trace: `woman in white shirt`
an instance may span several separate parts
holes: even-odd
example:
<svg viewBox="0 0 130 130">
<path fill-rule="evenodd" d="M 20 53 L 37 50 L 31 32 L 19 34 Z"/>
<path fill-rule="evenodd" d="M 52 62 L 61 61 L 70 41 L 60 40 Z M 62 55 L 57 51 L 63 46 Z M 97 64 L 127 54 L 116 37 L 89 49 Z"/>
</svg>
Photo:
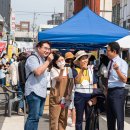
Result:
<svg viewBox="0 0 130 130">
<path fill-rule="evenodd" d="M 61 99 L 64 98 L 66 103 L 70 101 L 71 92 L 69 88 L 70 80 L 68 79 L 72 79 L 68 76 L 68 71 L 66 67 L 64 67 L 65 65 L 65 60 L 63 56 L 59 53 L 55 54 L 54 55 L 53 66 L 50 73 L 51 77 L 51 86 L 50 93 L 49 106 L 50 124 L 50 130 L 65 130 L 67 125 L 67 121 L 68 107 L 64 107 L 61 104 Z"/>
</svg>

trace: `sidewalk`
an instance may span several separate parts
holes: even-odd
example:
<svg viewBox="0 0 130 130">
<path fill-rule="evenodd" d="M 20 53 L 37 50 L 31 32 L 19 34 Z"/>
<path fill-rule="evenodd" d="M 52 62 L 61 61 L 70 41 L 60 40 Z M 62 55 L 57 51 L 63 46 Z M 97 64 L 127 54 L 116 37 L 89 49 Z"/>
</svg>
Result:
<svg viewBox="0 0 130 130">
<path fill-rule="evenodd" d="M 0 127 L 1 129 L 2 130 L 24 130 L 24 123 L 26 119 L 26 118 L 23 117 L 25 116 L 20 116 L 14 115 L 11 117 L 7 117 L 5 118 L 1 116 L 0 119 L 0 126 L 1 126 L 3 127 Z M 44 114 L 43 118 L 40 119 L 39 125 L 39 129 L 37 130 L 49 130 L 49 121 L 48 114 Z M 66 130 L 75 130 L 75 127 L 73 127 L 67 126 Z"/>
<path fill-rule="evenodd" d="M 16 112 L 12 112 L 12 116 L 11 117 L 7 117 L 6 115 L 6 117 L 2 114 L 4 114 L 4 108 L 2 108 L 4 107 L 0 108 L 0 130 L 24 130 L 24 124 L 26 120 L 27 116 L 28 115 L 24 116 L 26 117 L 17 115 L 17 113 Z M 40 119 L 39 124 L 39 129 L 37 130 L 49 130 L 49 113 L 48 115 L 49 111 L 49 98 L 47 97 L 45 105 L 43 117 Z M 67 126 L 66 130 L 75 130 L 75 128 L 73 127 Z M 69 124 L 71 123 L 69 120 Z"/>
<path fill-rule="evenodd" d="M 27 116 L 28 115 L 24 116 L 26 117 L 17 115 L 17 113 L 16 112 L 12 112 L 12 116 L 10 117 L 5 117 L 1 114 L 4 114 L 4 108 L 1 108 L 0 106 L 0 130 L 24 130 L 24 124 L 26 120 Z M 39 124 L 39 129 L 37 130 L 49 130 L 49 109 L 48 111 L 49 107 L 49 102 L 48 104 L 49 98 L 47 98 L 46 101 L 46 105 L 45 105 L 43 117 L 40 119 Z M 100 118 L 100 130 L 104 130 L 108 129 L 105 127 L 107 126 L 106 121 L 106 117 L 101 115 Z M 125 130 L 129 130 L 130 126 L 130 109 L 126 111 L 128 112 L 127 113 L 125 119 Z M 69 118 L 68 123 L 68 125 L 66 129 L 67 130 L 75 130 L 75 127 L 70 127 L 69 124 L 71 124 L 71 120 Z"/>
</svg>

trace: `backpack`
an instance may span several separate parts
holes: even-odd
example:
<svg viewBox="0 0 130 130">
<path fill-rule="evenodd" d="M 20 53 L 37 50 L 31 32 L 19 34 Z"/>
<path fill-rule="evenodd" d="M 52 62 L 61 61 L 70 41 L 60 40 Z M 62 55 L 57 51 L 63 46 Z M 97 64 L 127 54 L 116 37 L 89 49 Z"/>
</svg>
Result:
<svg viewBox="0 0 130 130">
<path fill-rule="evenodd" d="M 20 84 L 25 85 L 26 82 L 29 77 L 33 72 L 30 72 L 27 77 L 26 73 L 25 66 L 27 60 L 30 56 L 34 56 L 37 57 L 39 63 L 40 65 L 40 60 L 36 54 L 32 54 L 29 56 L 24 60 L 20 61 L 18 65 L 19 79 Z"/>
</svg>

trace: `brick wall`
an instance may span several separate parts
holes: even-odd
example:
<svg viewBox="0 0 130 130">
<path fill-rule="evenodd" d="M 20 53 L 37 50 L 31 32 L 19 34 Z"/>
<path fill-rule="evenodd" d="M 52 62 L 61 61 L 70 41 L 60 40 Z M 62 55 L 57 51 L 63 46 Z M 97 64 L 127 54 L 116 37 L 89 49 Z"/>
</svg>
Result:
<svg viewBox="0 0 130 130">
<path fill-rule="evenodd" d="M 82 7 L 83 9 L 86 5 L 87 6 L 93 11 L 98 14 L 100 13 L 100 0 L 74 0 L 74 14 L 78 13 L 81 9 L 82 11 Z"/>
</svg>

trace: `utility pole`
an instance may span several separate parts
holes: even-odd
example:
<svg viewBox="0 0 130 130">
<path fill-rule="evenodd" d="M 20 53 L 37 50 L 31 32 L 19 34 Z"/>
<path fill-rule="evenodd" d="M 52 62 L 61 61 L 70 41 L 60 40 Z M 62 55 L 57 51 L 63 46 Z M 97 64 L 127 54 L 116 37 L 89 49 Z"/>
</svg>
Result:
<svg viewBox="0 0 130 130">
<path fill-rule="evenodd" d="M 36 16 L 36 12 L 34 12 L 33 21 L 32 30 L 33 28 L 33 45 L 34 43 L 34 36 L 36 25 L 35 24 Z"/>
<path fill-rule="evenodd" d="M 8 51 L 9 41 L 9 37 L 10 33 L 8 32 L 6 32 L 7 37 L 7 41 L 6 52 L 8 55 Z"/>
<path fill-rule="evenodd" d="M 53 20 L 53 25 L 55 25 L 55 7 L 54 9 Z"/>
</svg>

